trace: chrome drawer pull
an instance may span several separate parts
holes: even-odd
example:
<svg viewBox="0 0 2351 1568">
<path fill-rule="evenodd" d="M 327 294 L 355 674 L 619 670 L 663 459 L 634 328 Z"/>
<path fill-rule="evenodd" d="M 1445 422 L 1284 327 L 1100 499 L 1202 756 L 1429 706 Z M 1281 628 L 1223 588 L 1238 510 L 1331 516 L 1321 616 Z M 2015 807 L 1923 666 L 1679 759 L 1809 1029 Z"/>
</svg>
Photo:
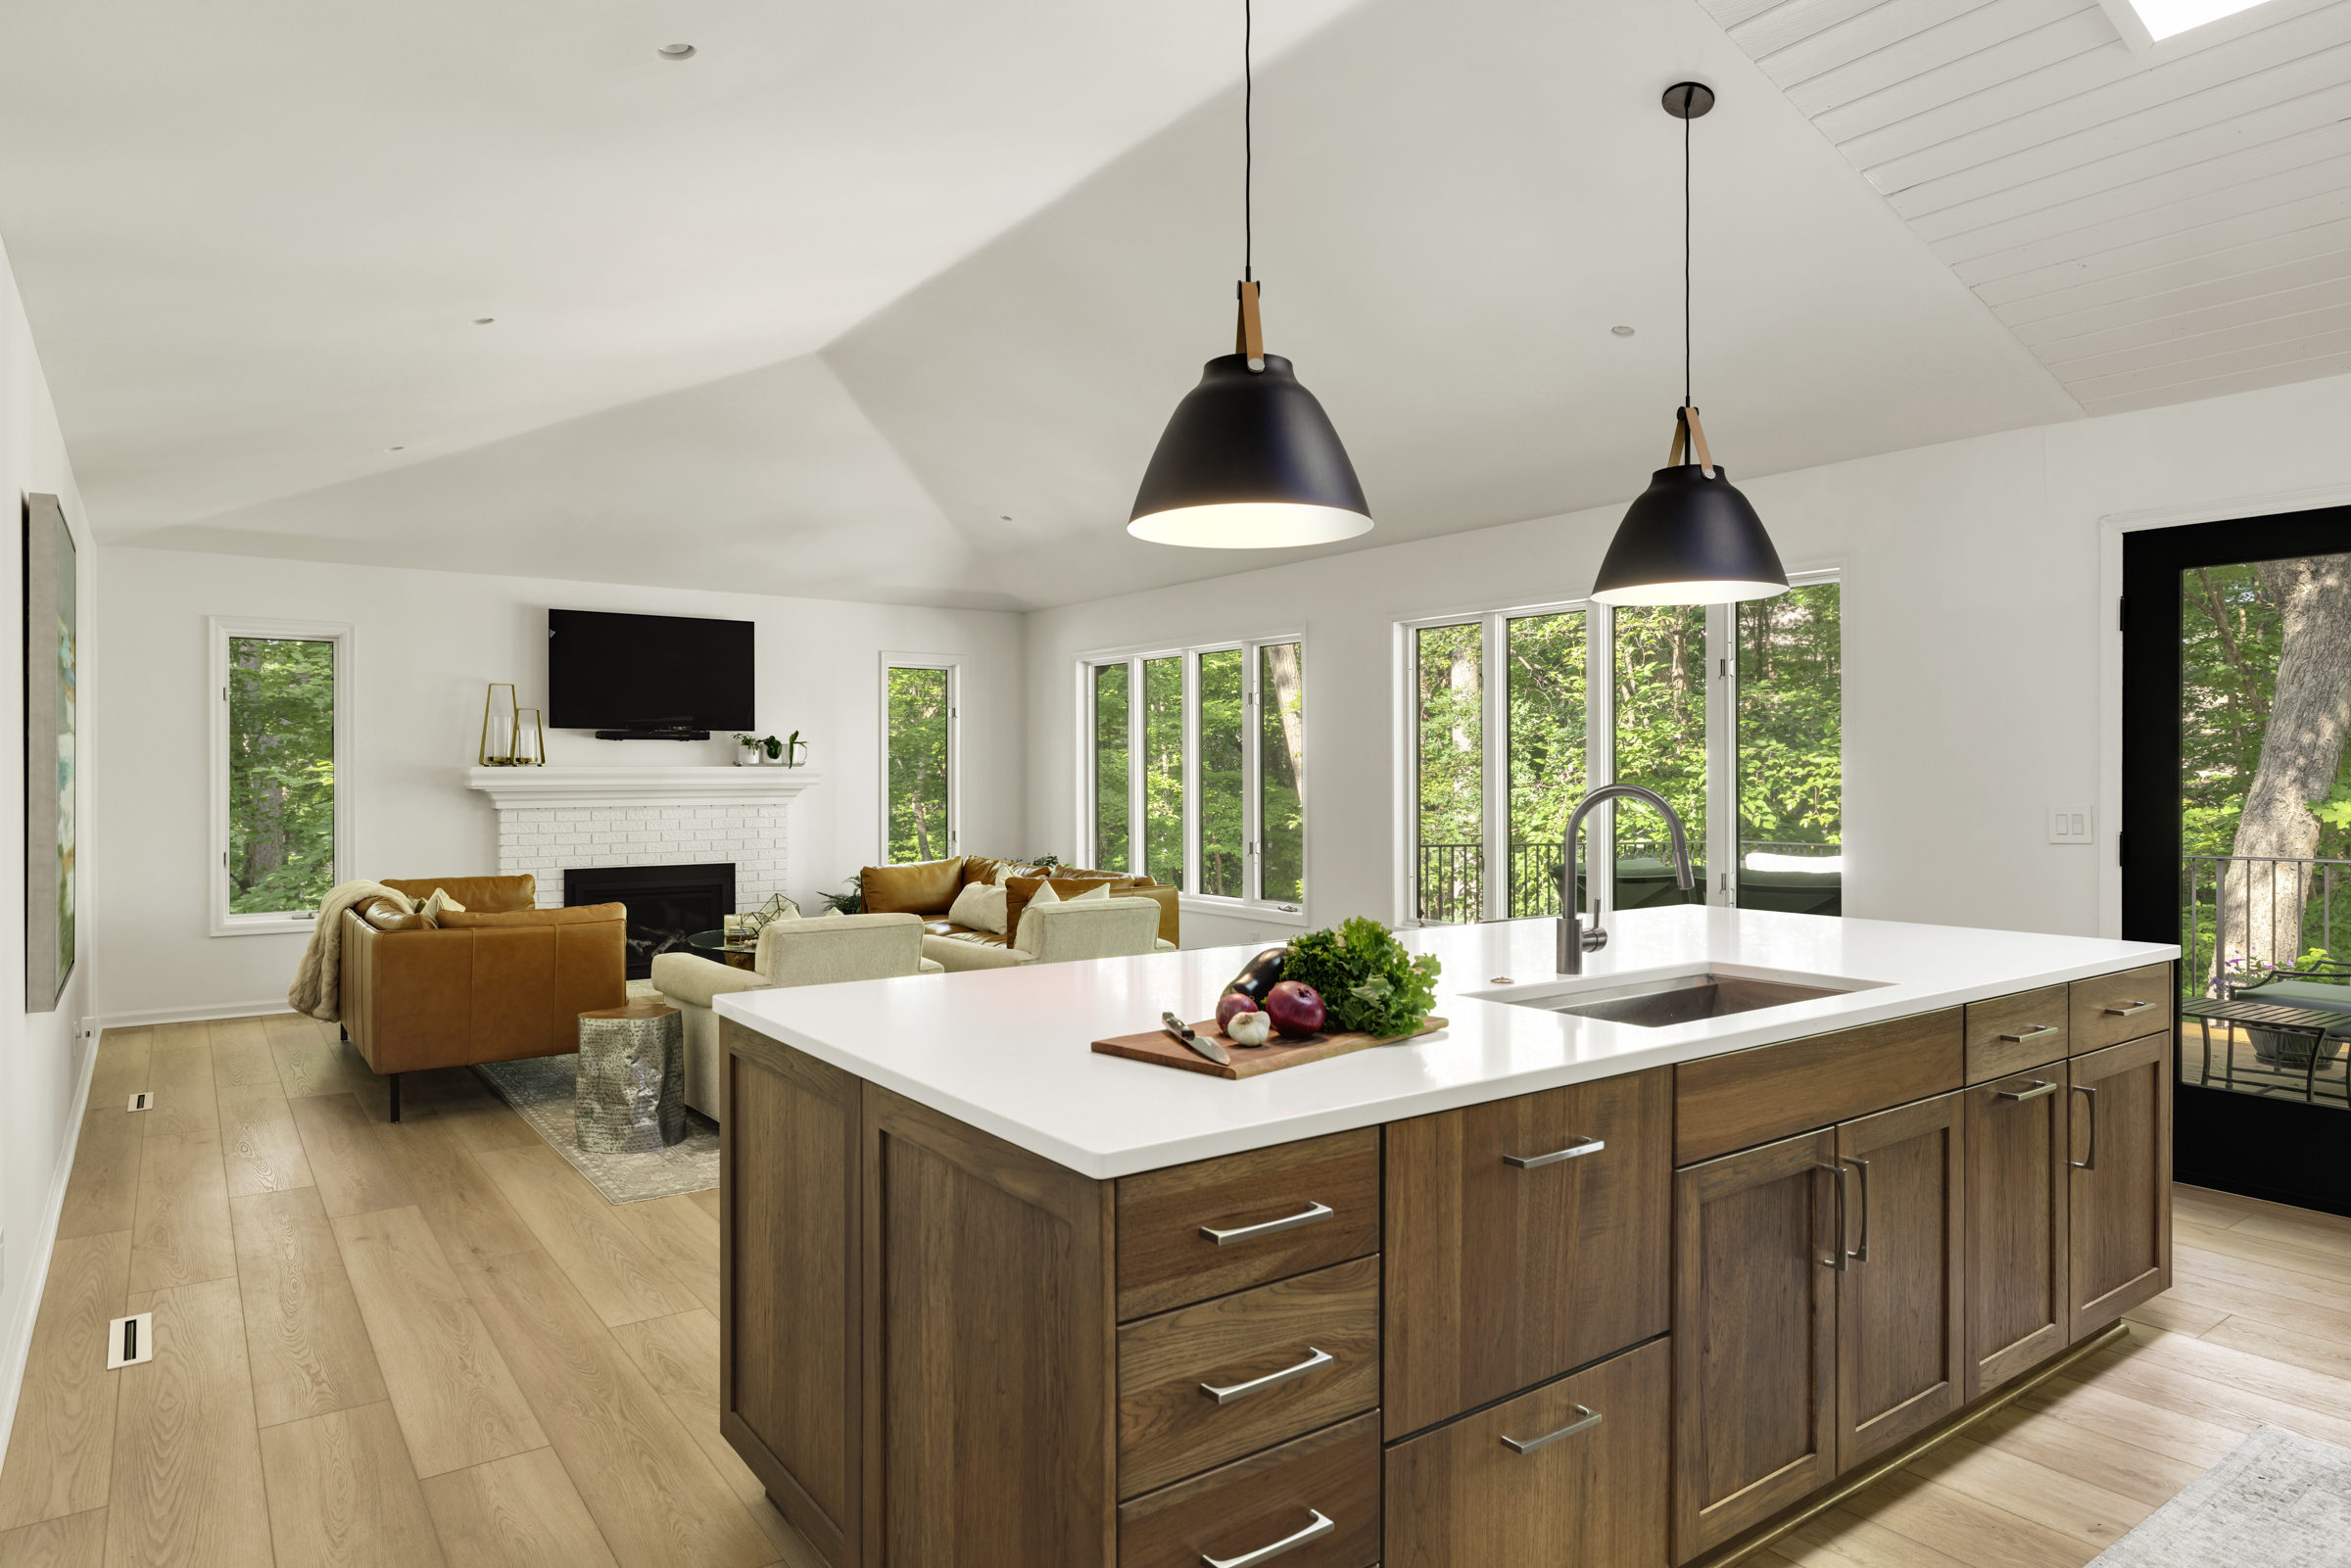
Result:
<svg viewBox="0 0 2351 1568">
<path fill-rule="evenodd" d="M 1200 1560 L 1207 1568 L 1253 1568 L 1292 1549 L 1335 1532 L 1335 1523 L 1318 1510 L 1310 1508 L 1313 1521 L 1303 1530 L 1271 1544 L 1232 1558 L 1221 1559 L 1203 1553 Z"/>
<path fill-rule="evenodd" d="M 1998 1037 L 2002 1042 L 2023 1043 L 2050 1034 L 2060 1032 L 2058 1026 L 2051 1024 L 2035 1024 L 2018 1033 L 2001 1033 Z"/>
<path fill-rule="evenodd" d="M 1516 1453 L 1529 1453 L 1546 1446 L 1590 1429 L 1603 1421 L 1603 1414 L 1579 1403 L 1575 1408 L 1578 1418 L 1561 1428 L 1546 1435 L 1522 1442 L 1506 1436 L 1501 1438 L 1502 1445 Z"/>
<path fill-rule="evenodd" d="M 2156 1002 L 2129 1002 L 2121 1005 L 2110 1005 L 2104 1008 L 2104 1013 L 2111 1016 L 2128 1017 L 2149 1010 L 2157 1006 Z"/>
<path fill-rule="evenodd" d="M 1532 1157 L 1506 1155 L 1503 1160 L 1506 1164 L 1519 1168 L 1536 1168 L 1600 1152 L 1607 1148 L 1604 1140 L 1588 1136 L 1578 1138 L 1559 1150 Z"/>
<path fill-rule="evenodd" d="M 2088 1159 L 2080 1162 L 2070 1160 L 2070 1126 L 2068 1130 L 2069 1156 L 2069 1164 L 2075 1168 L 2094 1171 L 2097 1135 L 2096 1091 L 2093 1087 L 2076 1084 L 2074 1090 L 2088 1097 L 2089 1124 L 2089 1142 Z"/>
<path fill-rule="evenodd" d="M 2059 1086 L 2055 1080 L 2035 1080 L 2032 1087 L 2022 1091 L 1999 1091 L 1997 1097 L 2001 1100 L 2021 1102 L 2037 1099 L 2055 1092 Z"/>
<path fill-rule="evenodd" d="M 1257 1238 L 1309 1225 L 1332 1216 L 1335 1211 L 1323 1204 L 1310 1201 L 1306 1209 L 1298 1213 L 1271 1221 L 1227 1229 L 1220 1229 L 1203 1225 L 1199 1231 L 1200 1236 L 1219 1246 Z"/>
<path fill-rule="evenodd" d="M 1231 1386 L 1218 1387 L 1203 1383 L 1199 1385 L 1200 1391 L 1221 1406 L 1259 1392 L 1311 1374 L 1334 1363 L 1335 1356 L 1310 1346 L 1308 1358 L 1300 1363 L 1266 1376 Z"/>
</svg>

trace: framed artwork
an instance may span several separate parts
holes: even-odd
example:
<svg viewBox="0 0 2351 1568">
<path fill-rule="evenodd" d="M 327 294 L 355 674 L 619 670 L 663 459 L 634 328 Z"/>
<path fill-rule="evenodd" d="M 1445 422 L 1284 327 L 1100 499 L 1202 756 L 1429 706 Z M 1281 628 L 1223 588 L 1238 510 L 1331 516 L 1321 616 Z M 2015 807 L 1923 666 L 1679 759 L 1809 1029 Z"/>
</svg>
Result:
<svg viewBox="0 0 2351 1568">
<path fill-rule="evenodd" d="M 57 497 L 32 493 L 24 498 L 23 546 L 24 723 L 25 727 L 26 1012 L 54 1012 L 75 963 L 75 845 L 77 623 L 75 546 Z"/>
</svg>

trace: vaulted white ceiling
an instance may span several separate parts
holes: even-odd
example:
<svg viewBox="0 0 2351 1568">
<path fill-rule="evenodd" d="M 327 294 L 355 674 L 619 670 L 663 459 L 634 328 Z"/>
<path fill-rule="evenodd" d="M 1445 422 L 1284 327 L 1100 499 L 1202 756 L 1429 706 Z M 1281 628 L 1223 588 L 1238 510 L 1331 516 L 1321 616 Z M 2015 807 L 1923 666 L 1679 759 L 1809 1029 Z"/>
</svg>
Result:
<svg viewBox="0 0 2351 1568">
<path fill-rule="evenodd" d="M 1140 545 L 1122 526 L 1150 446 L 1202 360 L 1227 348 L 1238 253 L 1238 0 L 945 0 L 414 5 L 384 12 L 265 0 L 192 10 L 140 0 L 19 0 L 0 14 L 0 51 L 24 65 L 0 100 L 0 223 L 100 537 L 197 549 L 1015 609 L 1220 574 L 1266 557 Z M 1680 384 L 1680 126 L 1657 108 L 1663 86 L 1695 75 L 1722 96 L 1698 127 L 1697 392 L 1722 461 L 1744 476 L 2344 365 L 2278 346 L 2274 297 L 2301 287 L 2313 327 L 2341 279 L 2317 260 L 2328 129 L 2264 166 L 2277 198 L 2257 213 L 2253 167 L 2144 150 L 2247 144 L 2261 49 L 2316 103 L 2351 91 L 2351 67 L 2313 43 L 2351 7 L 2278 0 L 2211 30 L 2222 42 L 2134 56 L 2081 0 L 1783 0 L 1781 5 L 1667 0 L 1258 0 L 1258 252 L 1270 339 L 1327 405 L 1356 458 L 1380 525 L 1355 547 L 1629 498 L 1662 458 Z M 2289 251 L 2228 272 L 2194 234 L 2231 203 Z M 2183 378 L 2143 355 L 2187 337 L 2250 329 Z M 2076 190 L 2099 158 L 2138 172 Z M 2183 69 L 2236 71 L 2200 95 Z"/>
</svg>

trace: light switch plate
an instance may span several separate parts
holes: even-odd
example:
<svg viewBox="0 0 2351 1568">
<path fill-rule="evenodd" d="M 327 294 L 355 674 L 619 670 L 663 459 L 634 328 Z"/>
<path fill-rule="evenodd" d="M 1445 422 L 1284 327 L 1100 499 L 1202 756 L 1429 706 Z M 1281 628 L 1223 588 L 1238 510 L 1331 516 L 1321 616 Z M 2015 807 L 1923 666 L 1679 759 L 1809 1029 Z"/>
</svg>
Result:
<svg viewBox="0 0 2351 1568">
<path fill-rule="evenodd" d="M 2048 841 L 2052 843 L 2088 844 L 2095 842 L 2094 811 L 2086 807 L 2064 806 L 2050 809 Z"/>
</svg>

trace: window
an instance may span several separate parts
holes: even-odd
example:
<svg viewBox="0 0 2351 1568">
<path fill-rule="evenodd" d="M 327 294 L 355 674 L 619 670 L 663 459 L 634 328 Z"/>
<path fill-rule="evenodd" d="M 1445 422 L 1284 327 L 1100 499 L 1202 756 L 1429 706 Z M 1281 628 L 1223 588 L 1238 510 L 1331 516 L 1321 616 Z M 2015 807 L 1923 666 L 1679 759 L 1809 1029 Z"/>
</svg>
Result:
<svg viewBox="0 0 2351 1568">
<path fill-rule="evenodd" d="M 1721 868 L 1687 893 L 1673 876 L 1666 826 L 1647 808 L 1601 808 L 1587 822 L 1584 860 L 1612 868 L 1604 899 L 1619 909 L 1702 900 L 1800 913 L 1840 913 L 1842 890 L 1840 588 L 1833 574 L 1804 574 L 1787 595 L 1733 607 L 1536 607 L 1404 626 L 1409 694 L 1407 757 L 1411 775 L 1409 908 L 1431 924 L 1558 914 L 1565 821 L 1593 782 L 1621 781 L 1655 788 L 1683 818 L 1696 870 Z"/>
<path fill-rule="evenodd" d="M 884 770 L 885 865 L 941 859 L 957 853 L 957 738 L 959 661 L 885 656 Z"/>
<path fill-rule="evenodd" d="M 1081 811 L 1082 859 L 1095 868 L 1145 875 L 1197 897 L 1300 912 L 1305 884 L 1303 641 L 1285 638 L 1202 648 L 1085 660 L 1081 668 L 1085 731 L 1093 737 L 1085 778 L 1090 797 Z"/>
<path fill-rule="evenodd" d="M 353 637 L 349 626 L 212 619 L 209 626 L 215 705 L 211 927 L 215 935 L 271 933 L 310 928 L 325 894 L 344 878 L 350 834 L 348 792 L 340 789 Z"/>
</svg>

